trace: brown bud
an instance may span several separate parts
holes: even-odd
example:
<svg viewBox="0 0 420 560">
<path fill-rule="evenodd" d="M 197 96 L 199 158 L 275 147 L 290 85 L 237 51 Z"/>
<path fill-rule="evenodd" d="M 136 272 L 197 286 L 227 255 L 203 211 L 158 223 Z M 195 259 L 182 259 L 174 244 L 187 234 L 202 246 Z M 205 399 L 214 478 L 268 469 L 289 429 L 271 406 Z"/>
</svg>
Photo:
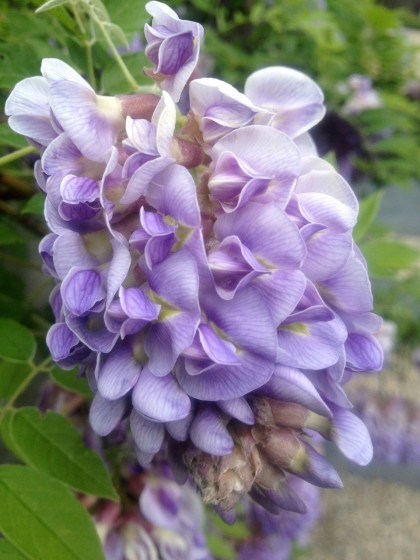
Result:
<svg viewBox="0 0 420 560">
<path fill-rule="evenodd" d="M 276 491 L 283 487 L 286 482 L 286 477 L 284 472 L 279 468 L 271 464 L 262 456 L 261 467 L 256 477 L 254 482 L 260 487 L 265 490 L 274 490 Z"/>
<path fill-rule="evenodd" d="M 135 94 L 133 95 L 122 95 L 118 97 L 122 104 L 122 108 L 123 116 L 125 117 L 129 116 L 134 119 L 144 119 L 151 120 L 154 111 L 161 98 L 157 95 L 151 94 Z"/>
<path fill-rule="evenodd" d="M 265 455 L 272 465 L 279 468 L 293 471 L 297 470 L 299 471 L 304 469 L 307 456 L 304 446 L 297 436 L 293 429 L 280 427 L 275 427 L 253 426 L 252 433 L 256 441 L 261 452 Z"/>
<path fill-rule="evenodd" d="M 178 164 L 182 165 L 188 168 L 193 168 L 199 166 L 203 162 L 204 154 L 201 147 L 197 143 L 187 140 L 176 137 L 174 137 L 172 142 L 171 151 Z"/>
<path fill-rule="evenodd" d="M 224 511 L 232 509 L 243 495 L 249 492 L 252 486 L 254 479 L 254 472 L 245 455 L 239 445 L 235 445 L 233 451 L 228 455 L 220 457 L 212 456 L 197 449 L 191 446 L 184 455 L 184 460 L 193 477 L 196 484 L 202 495 L 204 502 L 210 504 L 217 506 Z"/>
<path fill-rule="evenodd" d="M 306 428 L 314 430 L 328 439 L 331 429 L 331 423 L 330 419 L 312 412 L 305 407 L 297 403 L 282 401 L 266 397 L 259 397 L 253 400 L 252 407 L 258 423 L 267 426 L 275 426 L 292 428 L 296 430 L 303 430 Z"/>
</svg>

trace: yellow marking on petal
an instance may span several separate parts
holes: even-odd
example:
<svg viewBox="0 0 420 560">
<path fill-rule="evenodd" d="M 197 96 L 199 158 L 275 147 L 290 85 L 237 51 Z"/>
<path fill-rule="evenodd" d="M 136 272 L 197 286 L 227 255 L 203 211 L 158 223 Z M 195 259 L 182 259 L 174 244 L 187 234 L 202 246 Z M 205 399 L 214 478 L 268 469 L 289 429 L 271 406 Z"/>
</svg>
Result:
<svg viewBox="0 0 420 560">
<path fill-rule="evenodd" d="M 242 349 L 235 344 L 227 334 L 214 323 L 210 321 L 208 324 L 217 335 L 219 338 L 229 343 L 234 347 L 236 355 L 240 355 L 242 353 Z"/>
<path fill-rule="evenodd" d="M 164 223 L 170 226 L 177 226 L 177 222 L 173 217 L 169 215 L 165 215 L 163 218 Z"/>
<path fill-rule="evenodd" d="M 294 472 L 299 473 L 304 471 L 307 465 L 309 457 L 304 447 L 302 446 L 301 446 L 294 457 L 293 458 L 290 464 L 290 467 L 293 473 Z"/>
<path fill-rule="evenodd" d="M 307 335 L 309 335 L 310 332 L 308 327 L 305 323 L 299 322 L 295 322 L 297 323 L 293 323 L 281 326 L 280 329 L 285 331 L 292 332 L 296 334 Z"/>
<path fill-rule="evenodd" d="M 269 271 L 273 271 L 278 270 L 278 266 L 277 266 L 270 262 L 254 254 L 253 255 L 254 257 L 257 262 L 264 267 Z"/>
<path fill-rule="evenodd" d="M 158 320 L 162 321 L 170 318 L 182 312 L 177 308 L 172 305 L 166 300 L 150 289 L 147 294 L 148 298 L 154 303 L 160 305 L 161 307 L 158 317 Z"/>
</svg>

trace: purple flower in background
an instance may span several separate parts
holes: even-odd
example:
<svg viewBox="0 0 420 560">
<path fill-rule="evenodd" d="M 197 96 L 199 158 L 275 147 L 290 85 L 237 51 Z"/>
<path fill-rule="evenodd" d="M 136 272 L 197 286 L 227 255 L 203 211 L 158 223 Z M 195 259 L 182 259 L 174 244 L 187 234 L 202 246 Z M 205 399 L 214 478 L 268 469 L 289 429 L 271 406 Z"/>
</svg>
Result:
<svg viewBox="0 0 420 560">
<path fill-rule="evenodd" d="M 163 559 L 168 560 L 213 560 L 208 548 L 202 531 L 204 520 L 204 513 L 201 501 L 190 483 L 181 486 L 172 480 L 167 468 L 164 464 L 158 464 L 149 471 L 136 470 L 130 465 L 125 465 L 130 477 L 123 482 L 128 487 L 130 498 L 137 498 L 139 505 L 137 512 L 133 504 L 125 511 L 121 511 L 121 506 L 112 502 L 102 502 L 94 516 L 95 525 L 103 543 L 105 558 L 109 560 L 126 560 L 130 559 L 153 560 Z"/>
<path fill-rule="evenodd" d="M 42 66 L 43 77 L 26 79 L 15 87 L 5 106 L 12 127 L 40 146 L 42 154 L 36 176 L 46 197 L 45 216 L 51 232 L 39 245 L 45 271 L 57 281 L 51 299 L 56 321 L 46 339 L 54 360 L 67 369 L 79 363 L 95 394 L 90 411 L 91 425 L 103 437 L 127 422 L 138 462 L 153 467 L 159 454 L 165 452 L 178 481 L 192 476 L 204 499 L 229 521 L 233 521 L 235 504 L 246 494 L 272 513 L 305 511 L 304 494 L 311 485 L 334 488 L 342 486 L 339 476 L 313 443 L 320 437 L 334 442 L 346 457 L 365 466 L 373 456 L 367 427 L 350 411 L 351 405 L 343 385 L 359 372 L 381 369 L 382 351 L 374 336 L 382 321 L 372 313 L 372 295 L 366 264 L 352 237 L 359 206 L 350 186 L 331 166 L 318 157 L 308 132 L 324 114 L 323 96 L 317 85 L 301 72 L 278 66 L 252 73 L 242 95 L 230 85 L 215 79 L 192 80 L 189 87 L 191 105 L 189 117 L 181 117 L 176 103 L 196 64 L 203 30 L 200 25 L 182 20 L 166 5 L 152 1 L 146 6 L 154 21 L 146 28 L 147 54 L 155 65 L 155 76 L 163 90 L 161 97 L 139 94 L 117 98 L 99 96 L 74 70 L 58 60 L 45 60 Z M 158 528 L 151 537 L 163 558 L 187 558 L 187 546 L 194 558 L 207 558 L 198 534 L 182 511 L 194 506 L 171 479 L 146 484 L 141 500 L 143 515 Z M 150 537 L 129 525 L 139 551 L 147 549 Z M 167 530 L 180 536 L 168 542 Z"/>
<path fill-rule="evenodd" d="M 238 551 L 238 560 L 246 560 L 250 558 L 257 560 L 288 560 L 291 555 L 293 542 L 302 547 L 308 546 L 310 539 L 310 533 L 319 517 L 319 507 L 320 497 L 318 488 L 298 478 L 291 477 L 289 483 L 295 492 L 301 496 L 305 503 L 306 509 L 304 513 L 283 510 L 278 514 L 274 515 L 259 505 L 252 503 L 248 506 L 246 522 L 251 529 L 251 533 Z"/>
</svg>

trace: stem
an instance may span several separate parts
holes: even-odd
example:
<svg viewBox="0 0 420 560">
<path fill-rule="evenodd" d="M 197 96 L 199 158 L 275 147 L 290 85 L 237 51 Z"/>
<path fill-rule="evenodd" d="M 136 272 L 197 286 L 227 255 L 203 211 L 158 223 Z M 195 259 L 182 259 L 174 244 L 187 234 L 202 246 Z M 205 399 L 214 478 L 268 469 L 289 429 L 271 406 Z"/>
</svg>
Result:
<svg viewBox="0 0 420 560">
<path fill-rule="evenodd" d="M 7 412 L 13 409 L 14 404 L 23 391 L 27 388 L 32 381 L 39 373 L 43 372 L 47 373 L 49 365 L 52 363 L 52 358 L 49 356 L 41 362 L 38 366 L 31 362 L 32 370 L 29 375 L 25 378 L 8 400 L 6 404 L 0 411 L 0 424 Z"/>
<path fill-rule="evenodd" d="M 87 60 L 88 70 L 89 81 L 93 89 L 96 90 L 97 88 L 96 80 L 93 61 L 92 50 L 92 42 L 90 41 L 85 41 L 86 53 Z"/>
<path fill-rule="evenodd" d="M 93 61 L 92 50 L 92 46 L 95 41 L 89 40 L 87 34 L 86 28 L 84 24 L 81 16 L 78 9 L 77 3 L 72 3 L 72 10 L 76 21 L 81 33 L 82 37 L 83 44 L 86 50 L 86 54 L 88 75 L 89 80 L 90 84 L 95 91 L 97 87 Z"/>
<path fill-rule="evenodd" d="M 97 17 L 93 11 L 90 14 L 93 21 L 97 24 L 105 39 L 115 59 L 128 83 L 133 90 L 137 91 L 139 87 L 136 81 L 130 72 L 122 58 L 116 48 L 105 26 L 101 20 L 97 18 Z"/>
<path fill-rule="evenodd" d="M 0 157 L 0 166 L 2 166 L 21 158 L 29 154 L 36 152 L 37 150 L 36 148 L 32 146 L 27 146 L 29 147 L 22 148 L 13 152 L 10 153 L 2 157 Z"/>
</svg>

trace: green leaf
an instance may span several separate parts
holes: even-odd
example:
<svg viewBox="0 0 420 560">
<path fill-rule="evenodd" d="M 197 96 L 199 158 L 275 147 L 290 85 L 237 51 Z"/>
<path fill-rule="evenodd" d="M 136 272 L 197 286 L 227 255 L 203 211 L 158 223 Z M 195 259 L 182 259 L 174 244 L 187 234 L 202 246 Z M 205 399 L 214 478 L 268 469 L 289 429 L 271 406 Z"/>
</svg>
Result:
<svg viewBox="0 0 420 560">
<path fill-rule="evenodd" d="M 229 525 L 224 522 L 219 516 L 215 515 L 213 520 L 222 533 L 224 537 L 229 539 L 242 540 L 247 538 L 250 534 L 250 530 L 243 521 L 237 520 L 233 525 Z"/>
<path fill-rule="evenodd" d="M 387 277 L 394 276 L 397 271 L 410 269 L 420 257 L 419 251 L 400 241 L 385 239 L 373 239 L 360 245 L 362 252 L 368 263 L 369 273 L 373 276 Z"/>
<path fill-rule="evenodd" d="M 17 149 L 26 147 L 28 144 L 26 138 L 16 133 L 10 129 L 7 123 L 0 123 L 0 144 L 12 147 Z"/>
<path fill-rule="evenodd" d="M 366 197 L 360 201 L 359 214 L 357 224 L 353 231 L 354 241 L 358 241 L 365 236 L 376 216 L 380 206 L 383 195 L 383 191 L 379 191 Z"/>
<path fill-rule="evenodd" d="M 15 458 L 21 459 L 19 450 L 16 446 L 11 432 L 11 427 L 13 412 L 9 412 L 2 418 L 0 426 L 0 430 L 4 443 L 9 450 L 17 457 Z"/>
<path fill-rule="evenodd" d="M 0 246 L 5 245 L 23 244 L 28 240 L 21 236 L 14 226 L 12 222 L 7 219 L 2 219 L 0 222 Z"/>
<path fill-rule="evenodd" d="M 106 93 L 127 93 L 127 83 L 126 79 L 122 73 L 120 68 L 114 59 L 109 59 L 103 70 L 101 81 L 101 89 Z M 134 53 L 132 54 L 127 54 L 122 57 L 127 67 L 140 85 L 152 85 L 150 78 L 143 75 L 143 66 L 150 66 L 150 64 L 144 53 Z"/>
<path fill-rule="evenodd" d="M 104 560 L 99 538 L 89 514 L 65 486 L 51 477 L 25 466 L 4 465 L 0 467 L 0 530 L 11 543 L 30 560 Z"/>
<path fill-rule="evenodd" d="M 39 13 L 47 11 L 57 7 L 62 6 L 69 3 L 69 0 L 49 0 L 35 10 L 35 13 Z"/>
<path fill-rule="evenodd" d="M 92 392 L 85 377 L 78 377 L 78 367 L 70 371 L 62 370 L 58 366 L 54 366 L 51 371 L 50 374 L 51 379 L 58 385 L 63 388 L 68 390 L 88 397 L 92 397 Z"/>
<path fill-rule="evenodd" d="M 221 560 L 231 560 L 236 559 L 237 555 L 232 545 L 226 540 L 219 536 L 215 535 L 207 535 L 207 544 L 210 551 L 214 556 Z"/>
<path fill-rule="evenodd" d="M 29 365 L 25 363 L 22 364 L 4 361 L 0 363 L 0 399 L 6 399 L 13 395 L 16 390 L 28 376 L 31 372 L 31 369 Z"/>
<path fill-rule="evenodd" d="M 28 407 L 15 411 L 12 416 L 10 428 L 10 434 L 20 457 L 29 465 L 45 473 L 50 475 L 75 489 L 85 493 L 118 501 L 118 496 L 113 488 L 109 473 L 101 459 L 95 452 L 84 445 L 80 433 L 71 423 L 68 419 L 52 411 L 42 414 L 36 408 Z"/>
<path fill-rule="evenodd" d="M 127 33 L 139 33 L 139 31 L 143 29 L 145 23 L 150 20 L 150 15 L 143 9 L 139 9 L 139 4 L 134 2 L 115 2 L 115 0 L 105 0 L 104 4 L 105 4 L 112 22 L 117 25 Z"/>
<path fill-rule="evenodd" d="M 12 544 L 4 539 L 0 539 L 0 556 L 1 560 L 25 560 L 28 558 L 22 555 Z"/>
<path fill-rule="evenodd" d="M 22 214 L 33 214 L 37 215 L 42 216 L 44 212 L 45 195 L 41 193 L 37 193 L 31 197 L 24 206 L 21 211 Z"/>
<path fill-rule="evenodd" d="M 36 341 L 34 336 L 29 330 L 12 319 L 0 318 L 0 356 L 8 361 L 21 362 L 27 362 L 33 359 L 36 351 Z"/>
</svg>

